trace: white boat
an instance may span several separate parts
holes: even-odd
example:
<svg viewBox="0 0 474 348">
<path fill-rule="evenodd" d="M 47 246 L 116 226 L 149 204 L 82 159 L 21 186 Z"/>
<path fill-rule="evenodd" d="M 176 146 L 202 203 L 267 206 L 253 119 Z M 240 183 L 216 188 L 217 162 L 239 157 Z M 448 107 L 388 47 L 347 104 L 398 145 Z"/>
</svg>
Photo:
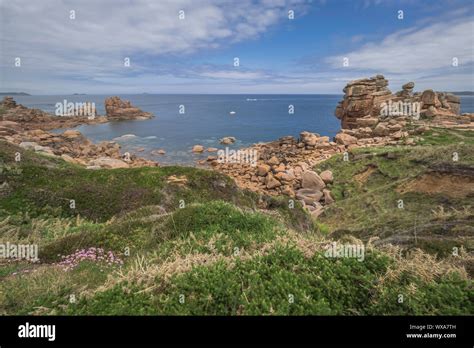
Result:
<svg viewBox="0 0 474 348">
<path fill-rule="evenodd" d="M 234 111 L 230 111 L 229 114 L 232 115 L 236 114 L 236 112 Z"/>
</svg>

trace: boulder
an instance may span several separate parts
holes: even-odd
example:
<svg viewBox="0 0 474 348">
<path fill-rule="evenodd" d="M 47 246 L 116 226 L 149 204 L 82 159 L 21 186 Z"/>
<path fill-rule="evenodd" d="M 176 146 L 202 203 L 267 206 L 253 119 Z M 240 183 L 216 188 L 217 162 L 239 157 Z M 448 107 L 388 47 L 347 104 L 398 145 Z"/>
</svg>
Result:
<svg viewBox="0 0 474 348">
<path fill-rule="evenodd" d="M 380 137 L 388 135 L 390 133 L 389 129 L 388 129 L 386 124 L 382 123 L 380 123 L 374 128 L 373 132 L 374 136 L 376 136 Z"/>
<path fill-rule="evenodd" d="M 318 143 L 319 137 L 319 135 L 314 133 L 306 132 L 308 131 L 304 131 L 300 133 L 300 138 L 301 142 L 308 146 L 314 146 Z"/>
<path fill-rule="evenodd" d="M 128 168 L 129 166 L 127 163 L 119 159 L 117 159 L 106 157 L 100 157 L 89 162 L 89 167 L 93 167 L 97 166 L 103 168 L 113 169 L 118 168 Z"/>
<path fill-rule="evenodd" d="M 76 130 L 67 130 L 61 135 L 64 137 L 68 139 L 74 139 L 79 137 L 83 135 L 78 131 Z"/>
<path fill-rule="evenodd" d="M 266 163 L 271 166 L 276 165 L 278 165 L 280 162 L 278 158 L 274 156 L 270 158 Z"/>
<path fill-rule="evenodd" d="M 334 199 L 331 194 L 330 190 L 324 189 L 323 191 L 324 201 L 325 205 L 328 205 L 334 203 L 335 200 Z"/>
<path fill-rule="evenodd" d="M 163 149 L 158 149 L 156 150 L 152 150 L 150 153 L 153 155 L 165 155 L 166 153 L 167 152 Z"/>
<path fill-rule="evenodd" d="M 332 171 L 328 170 L 324 170 L 326 171 L 321 172 L 320 177 L 324 182 L 326 184 L 332 183 L 333 181 L 333 175 Z"/>
<path fill-rule="evenodd" d="M 286 166 L 282 163 L 278 164 L 280 165 L 274 167 L 273 172 L 276 173 L 285 172 L 286 170 Z"/>
<path fill-rule="evenodd" d="M 37 152 L 45 154 L 45 153 L 47 154 L 54 155 L 54 154 L 53 150 L 49 147 L 45 146 L 38 145 L 34 146 L 34 151 Z"/>
<path fill-rule="evenodd" d="M 35 142 L 22 142 L 18 145 L 22 148 L 30 150 L 34 150 L 36 146 L 38 146 L 39 145 Z"/>
<path fill-rule="evenodd" d="M 265 184 L 267 188 L 268 189 L 272 189 L 281 186 L 281 183 L 275 178 L 273 176 L 270 172 L 265 179 Z"/>
<path fill-rule="evenodd" d="M 409 82 L 405 84 L 402 87 L 403 90 L 407 90 L 412 91 L 415 85 L 414 82 Z"/>
<path fill-rule="evenodd" d="M 321 191 L 326 185 L 319 175 L 316 172 L 309 170 L 302 172 L 302 188 L 312 189 Z"/>
<path fill-rule="evenodd" d="M 335 137 L 336 144 L 337 143 L 342 145 L 346 145 L 356 144 L 357 142 L 357 138 L 348 134 L 344 133 L 338 133 Z"/>
<path fill-rule="evenodd" d="M 281 181 L 289 183 L 290 182 L 296 179 L 295 175 L 293 173 L 289 172 L 280 172 L 276 174 L 275 173 L 275 178 L 276 178 Z"/>
<path fill-rule="evenodd" d="M 302 201 L 307 205 L 312 205 L 317 202 L 323 197 L 323 193 L 319 190 L 313 189 L 303 188 L 296 191 L 296 197 L 297 199 Z"/>
<path fill-rule="evenodd" d="M 398 92 L 396 95 L 400 97 L 407 98 L 412 96 L 413 94 L 413 89 L 415 85 L 413 82 L 408 82 L 402 86 L 402 91 Z"/>
<path fill-rule="evenodd" d="M 437 113 L 437 109 L 433 106 L 435 105 L 430 105 L 427 109 L 423 111 L 423 115 L 430 118 L 435 117 Z"/>
<path fill-rule="evenodd" d="M 436 103 L 437 98 L 436 94 L 433 90 L 429 89 L 431 90 L 426 90 L 422 93 L 421 97 L 421 101 L 423 104 L 423 106 L 429 107 L 427 106 L 433 105 L 433 107 Z"/>
<path fill-rule="evenodd" d="M 225 137 L 221 139 L 220 138 L 220 143 L 226 145 L 234 143 L 236 140 L 236 138 L 234 137 Z"/>
<path fill-rule="evenodd" d="M 454 114 L 459 115 L 460 115 L 460 101 L 461 103 L 460 97 L 450 93 L 446 93 L 446 101 L 448 104 L 450 109 Z"/>
<path fill-rule="evenodd" d="M 202 153 L 204 151 L 204 147 L 201 145 L 194 145 L 192 149 L 192 152 L 198 153 Z"/>
<path fill-rule="evenodd" d="M 260 176 L 266 176 L 269 171 L 270 173 L 271 167 L 269 165 L 265 164 L 261 164 L 257 166 L 257 175 Z"/>
</svg>

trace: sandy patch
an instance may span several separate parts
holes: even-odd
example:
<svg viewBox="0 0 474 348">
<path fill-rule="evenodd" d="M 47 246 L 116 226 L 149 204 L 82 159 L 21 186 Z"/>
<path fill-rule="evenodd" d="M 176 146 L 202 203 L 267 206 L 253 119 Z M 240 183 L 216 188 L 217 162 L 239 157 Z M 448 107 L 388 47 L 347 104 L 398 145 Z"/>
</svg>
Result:
<svg viewBox="0 0 474 348">
<path fill-rule="evenodd" d="M 413 192 L 419 192 L 429 194 L 441 194 L 455 198 L 462 198 L 470 195 L 474 195 L 474 177 L 449 174 L 443 173 L 432 172 L 424 174 L 424 175 L 398 187 L 396 191 L 400 193 Z"/>
</svg>

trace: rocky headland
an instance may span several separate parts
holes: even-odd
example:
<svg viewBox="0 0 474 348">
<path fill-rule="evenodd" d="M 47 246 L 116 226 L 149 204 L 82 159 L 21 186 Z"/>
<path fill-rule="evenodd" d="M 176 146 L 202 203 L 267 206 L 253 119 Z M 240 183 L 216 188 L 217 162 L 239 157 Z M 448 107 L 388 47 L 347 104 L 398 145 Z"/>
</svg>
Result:
<svg viewBox="0 0 474 348">
<path fill-rule="evenodd" d="M 49 132 L 50 130 L 62 128 L 71 128 L 85 124 L 96 124 L 123 119 L 140 119 L 145 116 L 149 118 L 152 114 L 143 112 L 139 108 L 131 107 L 130 102 L 121 102 L 118 97 L 113 97 L 106 100 L 107 115 L 90 117 L 82 115 L 76 116 L 56 116 L 38 109 L 32 109 L 16 103 L 13 98 L 6 96 L 0 104 L 0 139 L 27 149 L 49 156 L 62 158 L 68 162 L 85 166 L 90 169 L 109 168 L 122 168 L 159 165 L 155 162 L 144 159 L 128 153 L 122 154 L 120 150 L 120 145 L 112 141 L 104 141 L 98 144 L 94 144 L 77 130 L 67 130 L 62 133 Z M 109 105 L 113 105 L 112 110 Z"/>
<path fill-rule="evenodd" d="M 341 125 L 343 129 L 365 130 L 369 127 L 374 130 L 379 124 L 379 129 L 375 132 L 374 136 L 383 135 L 387 133 L 382 127 L 389 126 L 384 120 L 395 118 L 405 120 L 410 119 L 421 122 L 427 122 L 433 125 L 454 126 L 461 124 L 468 124 L 474 121 L 473 114 L 460 115 L 460 98 L 451 93 L 441 92 L 436 92 L 430 89 L 414 93 L 415 82 L 408 82 L 402 86 L 402 90 L 393 94 L 388 88 L 388 82 L 382 74 L 371 78 L 357 80 L 349 82 L 343 90 L 344 94 L 343 100 L 339 102 L 335 112 L 336 117 L 341 120 Z"/>
<path fill-rule="evenodd" d="M 272 142 L 255 145 L 245 151 L 255 150 L 258 154 L 258 159 L 254 165 L 247 163 L 223 161 L 215 156 L 209 156 L 207 160 L 214 168 L 227 174 L 234 178 L 240 187 L 265 194 L 276 195 L 284 194 L 297 199 L 315 216 L 320 215 L 326 206 L 334 202 L 330 189 L 333 174 L 329 171 L 318 173 L 312 170 L 314 165 L 327 159 L 336 154 L 344 153 L 347 159 L 351 150 L 360 147 L 414 145 L 422 139 L 422 135 L 432 127 L 455 127 L 474 130 L 474 114 L 460 114 L 460 98 L 452 94 L 427 90 L 413 94 L 414 82 L 403 85 L 402 90 L 394 94 L 388 88 L 388 82 L 381 74 L 374 77 L 349 82 L 343 90 L 344 94 L 343 100 L 336 106 L 335 115 L 341 122 L 341 130 L 333 139 L 314 133 L 303 131 L 297 139 L 292 136 L 286 136 Z"/>
<path fill-rule="evenodd" d="M 106 98 L 105 103 L 106 116 L 108 120 L 144 120 L 152 118 L 153 116 L 151 113 L 143 111 L 131 105 L 130 101 L 123 101 L 117 96 Z"/>
<path fill-rule="evenodd" d="M 7 121 L 16 123 L 18 128 L 25 130 L 33 130 L 37 129 L 46 130 L 51 130 L 61 128 L 72 128 L 84 124 L 95 124 L 104 123 L 108 121 L 106 117 L 97 115 L 91 117 L 83 115 L 73 116 L 57 116 L 43 111 L 39 109 L 29 108 L 17 103 L 11 96 L 5 96 L 3 100 L 0 104 L 2 111 L 0 118 L 2 122 Z M 5 136 L 12 132 L 7 123 L 2 123 L 0 127 L 0 136 Z M 14 126 L 12 123 L 10 126 Z"/>
</svg>

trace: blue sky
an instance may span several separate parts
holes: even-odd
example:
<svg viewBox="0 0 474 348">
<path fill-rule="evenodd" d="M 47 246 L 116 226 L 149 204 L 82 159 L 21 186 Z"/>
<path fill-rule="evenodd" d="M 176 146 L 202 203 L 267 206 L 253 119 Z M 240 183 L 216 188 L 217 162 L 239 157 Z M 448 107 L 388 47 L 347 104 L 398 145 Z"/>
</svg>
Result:
<svg viewBox="0 0 474 348">
<path fill-rule="evenodd" d="M 16 0 L 0 0 L 0 44 L 1 91 L 23 91 L 34 94 L 103 93 L 339 93 L 348 81 L 383 73 L 389 80 L 392 91 L 398 90 L 403 83 L 414 81 L 416 90 L 431 88 L 438 90 L 474 90 L 474 2 L 469 0 L 324 0 L 135 0 L 102 1 L 98 0 L 67 1 L 53 0 L 36 1 Z M 234 67 L 234 57 L 239 57 L 240 66 Z M 289 10 L 294 11 L 295 19 L 288 19 Z M 179 19 L 179 10 L 184 10 L 185 19 Z M 21 58 L 21 66 L 15 66 L 15 58 Z M 124 66 L 124 58 L 130 58 L 130 66 Z M 399 11 L 403 11 L 403 19 L 399 19 Z M 73 10 L 76 18 L 70 19 Z"/>
</svg>

